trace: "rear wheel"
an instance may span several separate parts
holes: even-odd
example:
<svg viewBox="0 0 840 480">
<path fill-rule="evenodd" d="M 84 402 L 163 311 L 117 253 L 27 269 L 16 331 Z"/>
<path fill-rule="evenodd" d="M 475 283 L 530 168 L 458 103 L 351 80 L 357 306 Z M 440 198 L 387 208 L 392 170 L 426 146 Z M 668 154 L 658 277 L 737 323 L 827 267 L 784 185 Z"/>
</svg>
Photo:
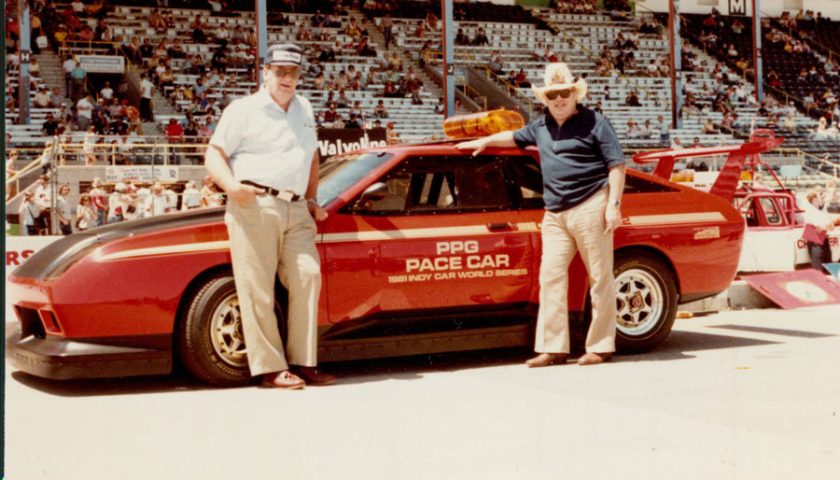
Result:
<svg viewBox="0 0 840 480">
<path fill-rule="evenodd" d="M 643 352 L 653 348 L 664 340 L 670 332 L 676 316 L 677 304 L 677 294 L 674 277 L 669 268 L 661 260 L 649 255 L 638 253 L 617 256 L 615 266 L 615 276 L 617 311 L 617 325 L 616 346 L 619 351 L 626 353 Z"/>
</svg>

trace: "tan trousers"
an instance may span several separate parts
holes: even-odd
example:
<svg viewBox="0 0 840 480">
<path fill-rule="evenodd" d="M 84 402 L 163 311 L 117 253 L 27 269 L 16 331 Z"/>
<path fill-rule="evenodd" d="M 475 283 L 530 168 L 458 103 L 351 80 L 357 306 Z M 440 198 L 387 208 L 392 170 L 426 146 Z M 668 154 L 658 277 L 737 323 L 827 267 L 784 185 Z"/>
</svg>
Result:
<svg viewBox="0 0 840 480">
<path fill-rule="evenodd" d="M 570 353 L 570 342 L 568 312 L 568 274 L 569 266 L 575 255 L 579 251 L 589 276 L 592 310 L 592 320 L 586 340 L 586 351 L 597 353 L 613 352 L 615 348 L 616 310 L 616 298 L 613 269 L 613 235 L 604 235 L 605 225 L 605 213 L 609 189 L 604 188 L 582 204 L 558 213 L 546 212 L 542 224 L 542 254 L 540 276 L 540 304 L 536 330 L 535 351 L 542 353 Z"/>
<path fill-rule="evenodd" d="M 317 322 L 321 277 L 319 256 L 315 245 L 316 227 L 305 202 L 288 202 L 269 195 L 260 195 L 255 203 L 242 207 L 232 200 L 228 203 L 225 219 L 229 234 L 232 260 L 250 371 L 254 376 L 288 369 L 288 365 L 313 366 L 317 365 Z M 288 324 L 288 340 L 284 346 L 278 328 L 274 311 L 275 295 L 274 289 L 275 275 L 279 275 L 280 280 L 289 292 Z"/>
</svg>

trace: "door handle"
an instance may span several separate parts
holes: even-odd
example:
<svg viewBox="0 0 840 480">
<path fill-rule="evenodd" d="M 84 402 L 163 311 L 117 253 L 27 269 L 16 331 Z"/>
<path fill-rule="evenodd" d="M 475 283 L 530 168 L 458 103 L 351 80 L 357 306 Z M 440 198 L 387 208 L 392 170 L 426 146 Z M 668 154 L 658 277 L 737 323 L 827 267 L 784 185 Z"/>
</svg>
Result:
<svg viewBox="0 0 840 480">
<path fill-rule="evenodd" d="M 513 231 L 517 229 L 516 225 L 512 223 L 508 222 L 502 223 L 490 223 L 486 225 L 488 230 L 492 232 L 505 231 Z"/>
</svg>

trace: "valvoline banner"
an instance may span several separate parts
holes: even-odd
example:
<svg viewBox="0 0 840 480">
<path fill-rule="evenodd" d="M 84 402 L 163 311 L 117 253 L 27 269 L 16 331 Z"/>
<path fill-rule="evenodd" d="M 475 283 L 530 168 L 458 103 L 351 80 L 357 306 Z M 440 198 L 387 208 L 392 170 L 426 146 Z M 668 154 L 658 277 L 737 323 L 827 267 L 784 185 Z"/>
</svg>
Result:
<svg viewBox="0 0 840 480">
<path fill-rule="evenodd" d="M 318 139 L 320 152 L 322 161 L 329 157 L 361 149 L 380 147 L 386 145 L 386 133 L 384 128 L 362 129 L 350 129 L 322 128 L 318 130 Z"/>
</svg>

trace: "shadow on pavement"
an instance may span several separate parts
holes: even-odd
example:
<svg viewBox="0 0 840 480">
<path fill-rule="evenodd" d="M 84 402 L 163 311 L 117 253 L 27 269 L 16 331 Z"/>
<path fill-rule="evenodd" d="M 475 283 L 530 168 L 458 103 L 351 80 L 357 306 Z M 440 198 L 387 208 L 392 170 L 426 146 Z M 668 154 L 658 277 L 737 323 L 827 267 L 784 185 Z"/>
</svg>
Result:
<svg viewBox="0 0 840 480">
<path fill-rule="evenodd" d="M 322 369 L 339 377 L 337 386 L 390 380 L 413 380 L 422 379 L 424 373 L 443 372 L 521 364 L 534 353 L 529 348 L 519 348 L 446 353 L 322 364 Z M 177 373 L 167 376 L 58 381 L 45 379 L 14 371 L 11 376 L 17 382 L 51 395 L 73 397 L 138 394 L 210 390 L 219 388 L 203 384 L 183 373 Z M 696 358 L 690 352 L 708 350 L 766 345 L 780 343 L 770 341 L 723 335 L 682 331 L 673 331 L 665 342 L 655 350 L 641 354 L 615 356 L 614 363 L 682 360 Z M 256 388 L 252 384 L 236 388 Z M 574 352 L 575 357 L 582 352 Z"/>
<path fill-rule="evenodd" d="M 164 376 L 156 376 L 71 380 L 51 380 L 30 375 L 16 370 L 11 375 L 12 379 L 24 385 L 51 395 L 70 397 L 147 394 L 154 393 L 207 390 L 215 388 L 183 375 L 175 374 Z"/>
<path fill-rule="evenodd" d="M 780 343 L 771 341 L 723 335 L 683 331 L 672 331 L 666 341 L 653 351 L 642 354 L 617 357 L 619 361 L 665 361 L 696 358 L 689 352 L 767 345 Z"/>
</svg>

